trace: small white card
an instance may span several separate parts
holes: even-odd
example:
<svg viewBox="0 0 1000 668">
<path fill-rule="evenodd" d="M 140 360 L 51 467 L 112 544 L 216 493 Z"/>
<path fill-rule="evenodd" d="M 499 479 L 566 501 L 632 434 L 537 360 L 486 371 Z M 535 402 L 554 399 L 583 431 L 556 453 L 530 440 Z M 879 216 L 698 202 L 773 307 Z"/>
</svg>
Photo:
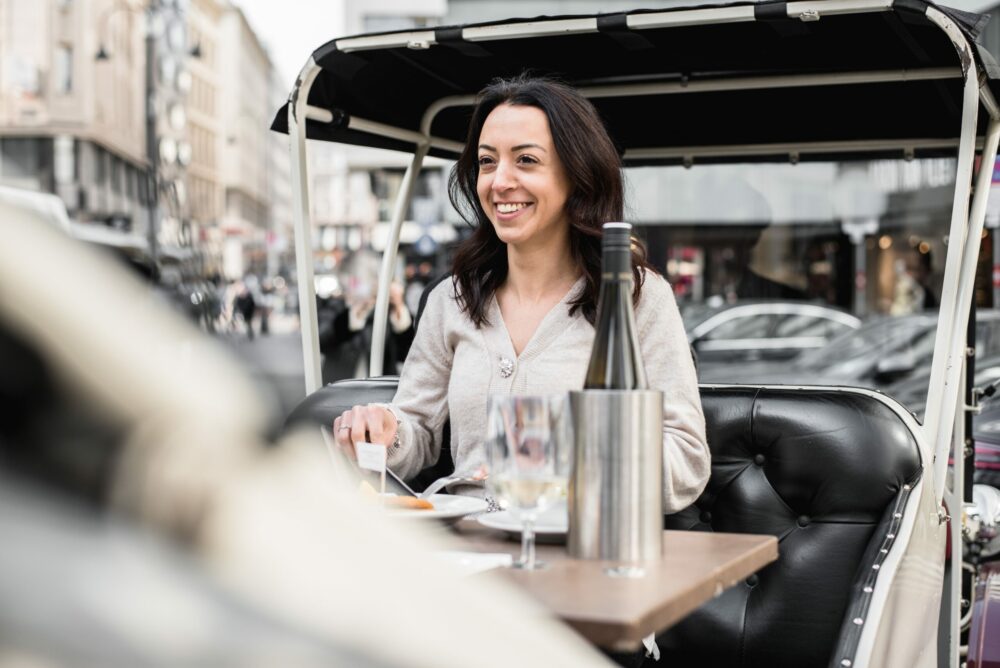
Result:
<svg viewBox="0 0 1000 668">
<path fill-rule="evenodd" d="M 384 473 L 386 469 L 387 457 L 387 447 L 383 445 L 364 442 L 354 442 L 357 457 L 357 461 L 360 468 L 380 473 Z"/>
</svg>

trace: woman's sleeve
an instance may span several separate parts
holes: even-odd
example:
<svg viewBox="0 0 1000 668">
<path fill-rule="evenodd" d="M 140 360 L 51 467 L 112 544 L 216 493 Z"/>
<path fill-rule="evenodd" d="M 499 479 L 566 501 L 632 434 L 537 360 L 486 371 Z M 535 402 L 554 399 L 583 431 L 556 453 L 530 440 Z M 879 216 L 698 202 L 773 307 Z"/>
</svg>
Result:
<svg viewBox="0 0 1000 668">
<path fill-rule="evenodd" d="M 442 446 L 443 428 L 448 416 L 447 394 L 454 351 L 448 339 L 446 324 L 446 312 L 451 305 L 453 288 L 450 281 L 444 281 L 433 290 L 429 298 L 401 372 L 396 395 L 388 407 L 396 417 L 399 425 L 399 447 L 390 449 L 388 456 L 388 466 L 404 479 L 412 478 L 424 468 L 438 461 Z"/>
<path fill-rule="evenodd" d="M 664 451 L 664 510 L 668 513 L 675 512 L 691 504 L 703 490 L 711 473 L 710 454 L 707 444 L 705 425 L 694 364 L 687 338 L 671 287 L 661 276 L 649 273 L 646 278 L 637 318 L 641 352 L 650 389 L 662 390 L 664 397 L 663 447 Z"/>
</svg>

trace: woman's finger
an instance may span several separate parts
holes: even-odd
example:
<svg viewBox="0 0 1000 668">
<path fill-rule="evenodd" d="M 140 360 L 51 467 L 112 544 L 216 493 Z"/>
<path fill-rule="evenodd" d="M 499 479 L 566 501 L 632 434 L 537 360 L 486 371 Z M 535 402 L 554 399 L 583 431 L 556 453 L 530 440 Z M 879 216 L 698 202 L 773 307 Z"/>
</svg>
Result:
<svg viewBox="0 0 1000 668">
<path fill-rule="evenodd" d="M 383 408 L 379 406 L 369 405 L 365 409 L 368 431 L 371 443 L 386 444 L 388 442 L 385 438 Z"/>
<path fill-rule="evenodd" d="M 350 409 L 342 413 L 340 417 L 335 421 L 336 429 L 335 435 L 338 441 L 346 443 L 349 442 L 349 436 L 351 421 L 350 419 L 351 413 Z"/>
<path fill-rule="evenodd" d="M 368 442 L 367 430 L 368 430 L 366 406 L 356 405 L 351 412 L 350 421 L 351 428 L 350 435 L 352 442 Z"/>
<path fill-rule="evenodd" d="M 350 436 L 350 423 L 348 418 L 344 417 L 350 413 L 346 412 L 334 421 L 334 436 L 336 443 L 340 446 L 341 450 L 347 458 L 351 460 L 356 459 L 353 443 Z"/>
<path fill-rule="evenodd" d="M 332 432 L 334 439 L 337 443 L 341 443 L 341 429 L 343 425 L 343 419 L 342 415 L 336 417 L 333 422 Z"/>
</svg>

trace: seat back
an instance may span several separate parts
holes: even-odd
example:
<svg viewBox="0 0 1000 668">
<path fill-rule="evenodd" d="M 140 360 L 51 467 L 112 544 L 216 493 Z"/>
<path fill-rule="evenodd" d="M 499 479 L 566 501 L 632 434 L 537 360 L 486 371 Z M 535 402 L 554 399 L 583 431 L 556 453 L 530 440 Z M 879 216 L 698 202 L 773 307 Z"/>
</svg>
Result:
<svg viewBox="0 0 1000 668">
<path fill-rule="evenodd" d="M 286 418 L 284 427 L 286 431 L 307 424 L 332 428 L 333 420 L 342 413 L 357 404 L 380 403 L 388 403 L 394 398 L 398 381 L 398 376 L 381 376 L 381 377 L 362 379 L 347 379 L 328 384 L 306 397 Z M 444 447 L 437 463 L 421 472 L 414 479 L 407 481 L 414 490 L 421 491 L 430 483 L 438 478 L 451 474 L 454 470 L 450 448 Z M 444 443 L 449 442 L 449 428 L 446 423 L 443 434 Z"/>
<path fill-rule="evenodd" d="M 294 408 L 285 419 L 285 431 L 304 423 L 313 424 L 332 428 L 332 421 L 346 410 L 357 404 L 378 403 L 389 403 L 395 394 L 398 381 L 398 376 L 382 376 L 382 377 L 363 379 L 347 379 L 328 384 L 308 396 Z"/>
<path fill-rule="evenodd" d="M 857 634 L 841 634 L 847 611 L 867 602 L 861 584 L 871 572 L 896 507 L 923 472 L 917 443 L 903 420 L 880 398 L 856 391 L 798 388 L 778 389 L 703 387 L 701 393 L 712 456 L 712 475 L 706 490 L 692 506 L 666 518 L 666 528 L 777 535 L 779 542 L 779 560 L 714 599 L 658 638 L 670 666 L 828 666 L 840 641 L 856 642 Z M 835 656 L 853 656 L 852 649 L 840 647 Z"/>
</svg>

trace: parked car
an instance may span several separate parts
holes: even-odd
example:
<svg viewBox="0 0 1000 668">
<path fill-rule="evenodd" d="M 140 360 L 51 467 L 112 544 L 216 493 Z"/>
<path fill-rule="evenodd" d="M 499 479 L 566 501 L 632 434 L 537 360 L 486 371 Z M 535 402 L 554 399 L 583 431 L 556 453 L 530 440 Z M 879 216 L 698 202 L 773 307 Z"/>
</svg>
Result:
<svg viewBox="0 0 1000 668">
<path fill-rule="evenodd" d="M 908 408 L 922 421 L 925 408 L 925 403 L 930 381 L 930 368 L 928 364 L 919 371 L 886 387 L 883 391 L 894 398 Z M 980 388 L 985 387 L 1000 380 L 1000 355 L 991 355 L 983 356 L 977 353 L 973 385 Z M 1000 402 L 989 402 L 995 405 L 997 416 L 1000 419 Z M 977 340 L 977 352 L 985 347 Z M 990 330 L 989 326 L 980 329 Z"/>
<path fill-rule="evenodd" d="M 770 384 L 844 385 L 880 389 L 893 396 L 898 392 L 906 397 L 900 400 L 912 410 L 921 409 L 926 396 L 930 365 L 934 350 L 937 319 L 937 313 L 927 312 L 902 316 L 878 316 L 866 321 L 862 327 L 839 336 L 823 348 L 810 351 L 779 364 L 764 362 L 722 365 L 702 365 L 699 376 L 702 382 Z M 990 309 L 977 311 L 977 356 L 984 359 L 1000 354 L 1000 310 Z M 916 376 L 927 373 L 927 381 L 921 383 Z M 910 378 L 913 385 L 904 385 Z"/>
<path fill-rule="evenodd" d="M 696 352 L 700 364 L 705 365 L 722 362 L 789 359 L 805 351 L 820 348 L 837 336 L 858 328 L 862 322 L 855 316 L 828 305 L 798 302 L 762 301 L 758 302 L 739 302 L 716 307 L 692 307 L 682 311 L 689 339 Z"/>
</svg>

